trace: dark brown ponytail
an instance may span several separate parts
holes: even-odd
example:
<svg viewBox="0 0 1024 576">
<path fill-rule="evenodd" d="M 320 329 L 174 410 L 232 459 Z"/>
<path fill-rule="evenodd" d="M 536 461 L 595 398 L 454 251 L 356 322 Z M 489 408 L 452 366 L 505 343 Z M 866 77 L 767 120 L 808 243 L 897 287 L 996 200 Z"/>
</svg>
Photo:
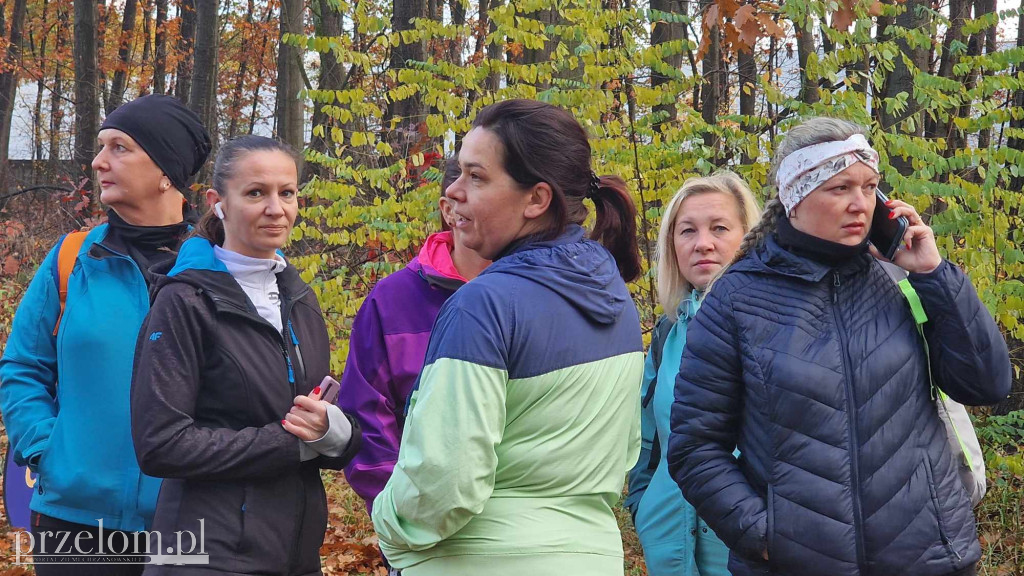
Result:
<svg viewBox="0 0 1024 576">
<path fill-rule="evenodd" d="M 636 209 L 623 179 L 617 176 L 601 176 L 600 186 L 590 195 L 595 206 L 596 221 L 590 238 L 598 241 L 608 249 L 614 257 L 621 276 L 627 283 L 634 280 L 641 274 L 641 262 L 637 240 Z"/>
<path fill-rule="evenodd" d="M 222 222 L 216 215 L 212 209 L 208 209 L 199 220 L 194 229 L 193 235 L 204 238 L 219 246 L 223 246 L 225 238 L 224 227 Z"/>
</svg>

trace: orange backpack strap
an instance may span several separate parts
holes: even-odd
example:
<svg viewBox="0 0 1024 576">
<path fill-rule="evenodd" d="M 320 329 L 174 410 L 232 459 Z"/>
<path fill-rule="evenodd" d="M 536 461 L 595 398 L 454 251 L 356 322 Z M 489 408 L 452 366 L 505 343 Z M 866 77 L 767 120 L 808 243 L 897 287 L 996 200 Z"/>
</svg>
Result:
<svg viewBox="0 0 1024 576">
<path fill-rule="evenodd" d="M 68 289 L 69 278 L 73 270 L 79 252 L 89 231 L 88 229 L 67 234 L 61 242 L 57 257 L 57 276 L 54 280 L 57 282 L 60 306 L 60 312 L 52 335 L 57 335 L 66 304 Z"/>
</svg>

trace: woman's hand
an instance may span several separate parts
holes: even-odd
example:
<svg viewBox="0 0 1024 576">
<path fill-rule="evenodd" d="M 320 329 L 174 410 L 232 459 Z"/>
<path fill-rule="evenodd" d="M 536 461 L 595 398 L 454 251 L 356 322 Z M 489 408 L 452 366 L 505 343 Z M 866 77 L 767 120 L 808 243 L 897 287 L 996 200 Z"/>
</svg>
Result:
<svg viewBox="0 0 1024 576">
<path fill-rule="evenodd" d="M 318 385 L 307 397 L 302 395 L 295 397 L 293 407 L 281 422 L 284 429 L 305 442 L 319 440 L 327 433 L 329 426 L 327 411 L 328 402 L 320 400 L 321 389 Z"/>
<path fill-rule="evenodd" d="M 911 273 L 929 273 L 935 270 L 942 262 L 932 229 L 926 225 L 914 207 L 902 201 L 890 199 L 886 206 L 892 210 L 890 216 L 894 218 L 902 216 L 907 218 L 909 225 L 903 237 L 904 246 L 896 252 L 892 262 Z M 870 250 L 873 256 L 880 259 L 884 259 L 875 247 L 871 245 Z"/>
</svg>

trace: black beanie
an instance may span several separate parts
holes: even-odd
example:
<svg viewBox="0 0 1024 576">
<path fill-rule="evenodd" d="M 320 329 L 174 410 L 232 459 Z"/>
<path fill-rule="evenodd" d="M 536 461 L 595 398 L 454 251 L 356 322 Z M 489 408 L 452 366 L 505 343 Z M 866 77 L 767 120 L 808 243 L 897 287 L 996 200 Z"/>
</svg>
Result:
<svg viewBox="0 0 1024 576">
<path fill-rule="evenodd" d="M 138 98 L 122 105 L 107 116 L 100 129 L 116 129 L 125 133 L 138 143 L 181 193 L 186 193 L 190 179 L 201 169 L 208 157 L 211 149 L 211 138 L 197 115 L 186 107 L 176 98 L 167 95 L 153 94 Z"/>
</svg>

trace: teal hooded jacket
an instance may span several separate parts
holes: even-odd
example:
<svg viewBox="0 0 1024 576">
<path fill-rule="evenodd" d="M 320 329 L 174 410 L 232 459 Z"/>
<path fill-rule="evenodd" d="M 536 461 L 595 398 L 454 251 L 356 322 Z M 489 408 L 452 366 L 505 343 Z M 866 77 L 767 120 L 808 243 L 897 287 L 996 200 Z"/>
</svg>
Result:
<svg viewBox="0 0 1024 576">
<path fill-rule="evenodd" d="M 102 520 L 104 528 L 132 531 L 144 530 L 151 522 L 161 481 L 142 474 L 136 461 L 130 431 L 129 396 L 136 337 L 149 308 L 148 288 L 142 273 L 132 258 L 103 243 L 109 227 L 102 224 L 87 235 L 68 283 L 66 306 L 56 337 L 52 334 L 61 310 L 55 277 L 58 247 L 50 251 L 31 282 L 16 313 L 0 365 L 0 403 L 14 461 L 29 465 L 39 476 L 30 506 L 36 512 L 71 522 L 95 526 Z"/>
<path fill-rule="evenodd" d="M 643 385 L 641 391 L 642 406 L 641 421 L 642 441 L 640 458 L 629 474 L 629 491 L 625 504 L 630 511 L 643 549 L 647 571 L 650 576 L 727 576 L 728 550 L 684 498 L 678 486 L 669 473 L 665 456 L 668 447 L 670 410 L 674 397 L 674 383 L 686 341 L 687 327 L 700 307 L 700 295 L 692 291 L 678 306 L 678 319 L 674 324 L 666 317 L 660 319 L 645 362 Z M 668 333 L 657 342 L 660 332 Z"/>
</svg>

